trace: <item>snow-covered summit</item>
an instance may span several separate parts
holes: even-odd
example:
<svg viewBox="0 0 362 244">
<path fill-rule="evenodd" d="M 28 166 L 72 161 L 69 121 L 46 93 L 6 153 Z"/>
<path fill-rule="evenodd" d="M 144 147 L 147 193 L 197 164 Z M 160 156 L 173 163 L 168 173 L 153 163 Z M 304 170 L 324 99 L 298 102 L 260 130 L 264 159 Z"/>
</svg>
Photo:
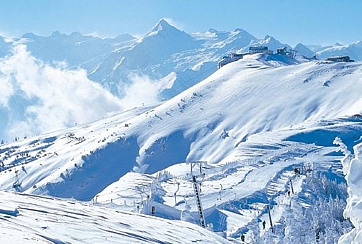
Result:
<svg viewBox="0 0 362 244">
<path fill-rule="evenodd" d="M 125 58 L 124 64 L 130 68 L 136 68 L 139 70 L 144 70 L 149 67 L 163 62 L 167 59 L 173 54 L 190 49 L 191 50 L 197 47 L 198 43 L 188 34 L 172 26 L 165 20 L 161 19 L 155 27 L 148 33 L 144 37 L 140 38 L 136 44 L 128 51 L 124 54 Z"/>
<path fill-rule="evenodd" d="M 152 30 L 145 35 L 148 36 L 158 34 L 161 32 L 164 32 L 165 35 L 173 33 L 171 32 L 176 32 L 181 31 L 176 28 L 168 23 L 165 19 L 162 19 L 151 29 Z"/>
<path fill-rule="evenodd" d="M 307 47 L 301 43 L 298 43 L 293 49 L 297 51 L 297 55 L 299 55 L 309 58 L 311 58 L 316 55 L 314 52 L 313 52 Z"/>
<path fill-rule="evenodd" d="M 322 59 L 324 59 L 333 56 L 349 56 L 351 59 L 356 60 L 361 60 L 362 58 L 362 41 L 357 41 L 350 44 L 344 45 L 337 43 L 330 47 L 328 47 L 324 49 L 317 52 L 317 56 Z"/>
</svg>

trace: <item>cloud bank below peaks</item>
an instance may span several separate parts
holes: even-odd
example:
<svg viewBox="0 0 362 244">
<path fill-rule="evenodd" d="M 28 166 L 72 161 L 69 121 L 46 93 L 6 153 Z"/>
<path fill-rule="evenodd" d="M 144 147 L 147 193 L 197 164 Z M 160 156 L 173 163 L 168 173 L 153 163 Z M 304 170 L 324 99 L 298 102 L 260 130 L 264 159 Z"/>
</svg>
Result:
<svg viewBox="0 0 362 244">
<path fill-rule="evenodd" d="M 122 98 L 122 105 L 126 108 L 130 108 L 147 105 L 155 105 L 161 101 L 160 95 L 164 89 L 169 89 L 172 87 L 173 83 L 176 79 L 176 75 L 173 71 L 170 74 L 158 80 L 154 80 L 149 77 L 145 75 L 134 73 L 129 74 L 128 79 L 132 82 L 124 86 L 125 97 Z"/>
<path fill-rule="evenodd" d="M 17 45 L 13 47 L 12 54 L 0 59 L 0 115 L 2 119 L 0 133 L 0 138 L 8 140 L 12 138 L 35 134 L 43 133 L 61 128 L 68 127 L 78 123 L 84 123 L 96 120 L 108 115 L 110 112 L 121 112 L 122 108 L 122 103 L 120 99 L 114 96 L 100 85 L 88 79 L 86 71 L 81 69 L 75 70 L 67 70 L 64 64 L 54 67 L 43 62 L 35 58 L 26 50 L 26 46 L 22 45 Z"/>
</svg>

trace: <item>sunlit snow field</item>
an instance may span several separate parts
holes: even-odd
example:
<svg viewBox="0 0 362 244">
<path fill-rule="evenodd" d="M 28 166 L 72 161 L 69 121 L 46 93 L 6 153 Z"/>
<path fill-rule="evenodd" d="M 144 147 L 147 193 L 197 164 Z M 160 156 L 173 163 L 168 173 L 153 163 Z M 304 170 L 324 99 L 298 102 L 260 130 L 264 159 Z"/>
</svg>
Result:
<svg viewBox="0 0 362 244">
<path fill-rule="evenodd" d="M 301 63 L 275 55 L 251 55 L 237 62 L 229 64 L 198 84 L 165 102 L 151 106 L 140 106 L 95 122 L 24 139 L 2 145 L 0 149 L 1 168 L 0 182 L 3 193 L 0 200 L 1 242 L 21 243 L 27 241 L 50 243 L 190 243 L 194 242 L 213 243 L 241 242 L 243 236 L 248 243 L 312 243 L 318 241 L 337 243 L 339 237 L 352 229 L 351 223 L 343 218 L 343 211 L 346 205 L 347 189 L 341 161 L 344 155 L 333 142 L 338 136 L 349 151 L 361 141 L 361 115 L 362 101 L 360 97 L 362 68 L 360 62 L 350 63 L 305 62 Z M 201 201 L 207 229 L 196 226 L 200 223 L 192 181 L 192 175 L 197 176 L 197 183 L 201 190 Z M 348 172 L 347 180 L 358 186 L 358 177 Z M 353 212 L 353 224 L 359 223 L 359 215 Z M 352 187 L 350 194 L 359 195 Z"/>
</svg>

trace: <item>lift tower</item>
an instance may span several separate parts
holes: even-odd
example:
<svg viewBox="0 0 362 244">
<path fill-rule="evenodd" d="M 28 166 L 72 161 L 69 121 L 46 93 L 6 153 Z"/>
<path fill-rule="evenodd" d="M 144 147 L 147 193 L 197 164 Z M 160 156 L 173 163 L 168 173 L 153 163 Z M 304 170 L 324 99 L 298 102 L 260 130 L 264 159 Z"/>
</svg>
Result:
<svg viewBox="0 0 362 244">
<path fill-rule="evenodd" d="M 193 186 L 195 194 L 197 207 L 199 215 L 200 221 L 200 226 L 204 228 L 206 227 L 203 211 L 202 204 L 201 205 L 200 191 L 199 182 L 197 181 L 197 177 L 204 177 L 204 175 L 202 172 L 202 164 L 206 164 L 206 162 L 204 161 L 198 161 L 194 162 L 190 162 L 191 168 L 191 173 Z M 199 165 L 199 172 L 193 170 L 195 166 Z"/>
</svg>

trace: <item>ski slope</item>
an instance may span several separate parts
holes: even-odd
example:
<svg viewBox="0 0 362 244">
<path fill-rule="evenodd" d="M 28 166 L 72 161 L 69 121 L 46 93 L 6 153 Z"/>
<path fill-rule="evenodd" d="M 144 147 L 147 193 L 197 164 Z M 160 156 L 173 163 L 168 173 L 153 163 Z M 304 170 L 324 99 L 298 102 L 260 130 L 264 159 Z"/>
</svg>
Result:
<svg viewBox="0 0 362 244">
<path fill-rule="evenodd" d="M 90 211 L 99 217 L 101 209 L 117 210 L 156 216 L 173 225 L 181 220 L 199 225 L 199 219 L 191 177 L 191 163 L 203 161 L 201 169 L 195 168 L 193 172 L 201 187 L 201 200 L 208 229 L 227 239 L 239 241 L 243 234 L 249 243 L 313 243 L 318 238 L 335 244 L 341 235 L 351 229 L 351 225 L 341 217 L 340 211 L 346 198 L 341 161 L 342 154 L 335 152 L 339 148 L 332 143 L 338 135 L 349 149 L 361 142 L 362 129 L 361 125 L 362 101 L 360 97 L 362 65 L 358 63 L 299 62 L 280 55 L 251 55 L 225 66 L 206 79 L 170 100 L 151 106 L 141 106 L 96 122 L 17 141 L 0 146 L 0 159 L 2 163 L 0 178 L 1 189 L 27 194 L 69 199 L 71 203 L 89 207 Z M 84 239 L 81 233 L 74 231 L 69 237 L 62 237 L 63 232 L 59 231 L 48 237 L 61 242 L 71 242 Z M 311 222 L 325 209 L 317 209 L 318 202 L 327 207 L 332 205 L 336 208 L 327 216 L 319 219 L 323 226 Z M 18 209 L 19 215 L 15 219 L 21 216 L 22 209 L 10 204 L 17 196 L 12 194 L 10 199 L 3 202 L 3 209 Z M 298 223 L 314 228 L 301 237 L 291 230 L 300 228 Z M 194 235 L 200 235 L 202 240 L 224 241 L 208 231 Z M 144 230 L 140 226 L 136 234 L 144 237 L 143 242 L 149 241 L 150 229 Z M 74 228 L 93 229 L 80 223 L 67 223 Z M 39 238 L 33 227 L 26 232 L 33 238 Z M 97 226 L 92 233 L 103 233 L 102 227 Z M 269 208 L 274 224 L 273 228 L 269 222 Z M 129 221 L 140 221 L 135 213 Z M 45 213 L 52 207 L 50 203 L 44 206 Z M 168 242 L 183 242 L 182 237 Z M 162 224 L 154 222 L 152 229 Z M 122 240 L 127 237 L 122 236 L 113 237 Z M 19 200 L 22 205 L 28 200 Z M 54 200 L 59 205 L 63 200 Z M 264 230 L 262 222 L 267 222 Z"/>
<path fill-rule="evenodd" d="M 95 206 L 85 203 L 67 200 L 57 199 L 25 194 L 18 194 L 3 192 L 0 202 L 0 213 L 1 223 L 0 242 L 3 243 L 184 243 L 182 242 L 191 243 L 195 242 L 202 243 L 228 243 L 226 240 L 200 227 L 187 223 L 179 221 L 169 221 L 164 219 L 127 212 L 120 211 L 116 209 Z"/>
</svg>

